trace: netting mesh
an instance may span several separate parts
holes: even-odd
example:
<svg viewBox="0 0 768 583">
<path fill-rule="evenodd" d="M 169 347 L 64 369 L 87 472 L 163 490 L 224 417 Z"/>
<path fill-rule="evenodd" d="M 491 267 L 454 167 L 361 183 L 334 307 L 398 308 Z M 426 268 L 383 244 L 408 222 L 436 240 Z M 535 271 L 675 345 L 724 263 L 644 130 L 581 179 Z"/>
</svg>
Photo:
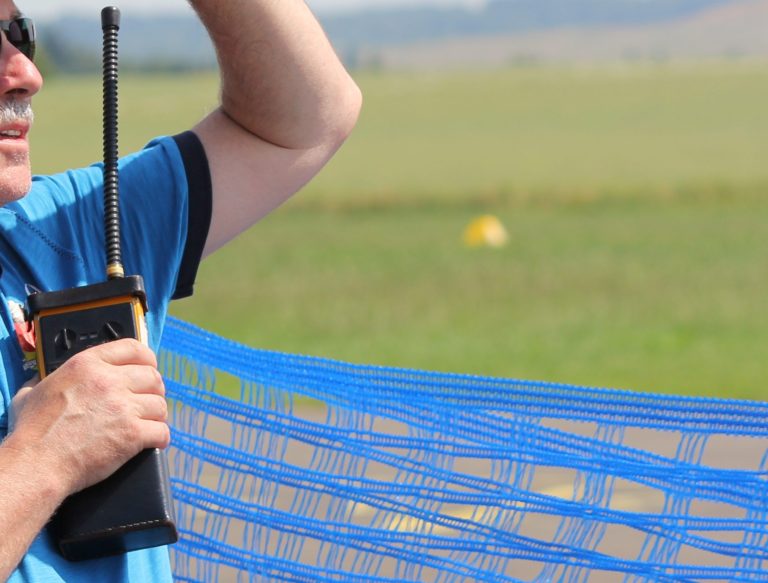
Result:
<svg viewBox="0 0 768 583">
<path fill-rule="evenodd" d="M 363 366 L 249 349 L 172 319 L 166 328 L 161 359 L 172 406 L 173 445 L 169 453 L 181 540 L 171 551 L 176 581 L 268 581 L 567 582 L 768 581 L 768 405 L 760 403 L 672 397 Z"/>
</svg>

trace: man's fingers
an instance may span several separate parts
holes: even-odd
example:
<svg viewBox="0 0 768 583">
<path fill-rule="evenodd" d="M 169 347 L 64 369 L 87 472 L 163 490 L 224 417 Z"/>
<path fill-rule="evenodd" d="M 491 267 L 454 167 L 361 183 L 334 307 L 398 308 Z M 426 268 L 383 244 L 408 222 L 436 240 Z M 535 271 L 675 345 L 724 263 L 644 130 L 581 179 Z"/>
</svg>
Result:
<svg viewBox="0 0 768 583">
<path fill-rule="evenodd" d="M 91 354 L 96 355 L 105 362 L 115 365 L 127 365 L 132 364 L 149 366 L 157 368 L 157 360 L 153 351 L 135 339 L 122 339 L 92 347 L 88 350 Z"/>
<path fill-rule="evenodd" d="M 17 392 L 17 396 L 23 392 L 26 393 L 40 383 L 41 380 L 40 375 L 36 375 L 26 382 L 24 384 L 21 389 Z"/>
<path fill-rule="evenodd" d="M 155 395 L 137 395 L 134 400 L 137 413 L 140 419 L 151 421 L 166 422 L 168 417 L 168 408 L 166 400 L 163 397 Z"/>
<path fill-rule="evenodd" d="M 143 438 L 142 449 L 155 449 L 153 448 L 163 449 L 167 448 L 170 443 L 170 429 L 167 424 L 159 422 L 146 420 L 142 420 L 140 423 L 141 434 Z"/>
<path fill-rule="evenodd" d="M 14 399 L 20 402 L 35 388 L 31 385 L 25 385 L 16 392 Z"/>
<path fill-rule="evenodd" d="M 18 390 L 13 400 L 13 403 L 9 411 L 9 417 L 8 421 L 9 425 L 9 432 L 11 432 L 15 429 L 17 416 L 19 413 L 20 408 L 23 408 L 25 400 L 33 390 L 35 385 L 39 381 L 39 377 L 36 377 L 28 382 Z"/>
<path fill-rule="evenodd" d="M 120 368 L 118 373 L 123 380 L 125 385 L 135 394 L 140 395 L 147 394 L 165 396 L 165 386 L 162 376 L 157 369 L 150 366 L 132 365 L 125 365 Z"/>
</svg>

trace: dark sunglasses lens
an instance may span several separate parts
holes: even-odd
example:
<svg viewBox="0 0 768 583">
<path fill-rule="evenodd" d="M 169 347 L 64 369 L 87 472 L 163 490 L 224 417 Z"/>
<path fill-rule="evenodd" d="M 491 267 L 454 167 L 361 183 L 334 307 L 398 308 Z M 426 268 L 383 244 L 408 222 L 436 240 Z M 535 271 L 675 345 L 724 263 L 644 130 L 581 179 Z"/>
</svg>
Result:
<svg viewBox="0 0 768 583">
<path fill-rule="evenodd" d="M 34 59 L 35 47 L 35 32 L 34 25 L 31 19 L 25 18 L 19 18 L 9 23 L 6 33 L 6 37 L 11 44 L 31 60 Z"/>
</svg>

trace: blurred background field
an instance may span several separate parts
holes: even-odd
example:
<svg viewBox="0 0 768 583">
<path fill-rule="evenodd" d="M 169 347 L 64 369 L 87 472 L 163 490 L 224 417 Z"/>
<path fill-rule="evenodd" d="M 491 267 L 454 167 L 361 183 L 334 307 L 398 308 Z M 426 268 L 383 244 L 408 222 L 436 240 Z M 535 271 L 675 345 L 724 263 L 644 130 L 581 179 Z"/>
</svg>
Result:
<svg viewBox="0 0 768 583">
<path fill-rule="evenodd" d="M 195 298 L 174 304 L 173 314 L 248 345 L 360 362 L 651 391 L 764 399 L 768 318 L 766 309 L 768 172 L 765 155 L 768 132 L 768 61 L 746 59 L 733 61 L 507 67 L 492 70 L 412 72 L 366 71 L 354 73 L 365 94 L 365 109 L 356 133 L 323 174 L 292 201 L 202 266 Z M 100 82 L 97 77 L 53 77 L 36 101 L 33 168 L 40 174 L 100 159 Z M 139 147 L 154 135 L 183 131 L 213 107 L 218 93 L 214 74 L 125 75 L 121 82 L 122 152 Z M 466 249 L 461 231 L 474 217 L 489 213 L 498 216 L 510 232 L 509 245 L 500 249 Z"/>
</svg>

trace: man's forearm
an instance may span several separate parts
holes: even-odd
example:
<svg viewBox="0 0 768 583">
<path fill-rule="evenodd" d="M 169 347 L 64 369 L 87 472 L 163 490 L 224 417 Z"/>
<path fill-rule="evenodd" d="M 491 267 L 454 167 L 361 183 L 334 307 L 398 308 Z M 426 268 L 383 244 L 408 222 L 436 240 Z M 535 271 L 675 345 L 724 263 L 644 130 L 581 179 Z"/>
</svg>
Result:
<svg viewBox="0 0 768 583">
<path fill-rule="evenodd" d="M 9 437 L 0 447 L 0 525 L 2 525 L 2 537 L 0 537 L 0 581 L 6 581 L 19 563 L 36 537 L 44 527 L 64 498 L 65 489 L 59 483 L 56 475 L 51 473 L 49 469 L 41 466 L 41 459 L 28 448 L 23 448 L 15 442 L 13 437 Z"/>
<path fill-rule="evenodd" d="M 169 444 L 165 390 L 154 353 L 147 347 L 133 339 L 124 339 L 93 347 L 76 355 L 43 380 L 33 379 L 15 393 L 9 415 L 9 434 L 0 446 L 0 581 L 6 580 L 55 511 L 67 496 L 103 480 L 144 449 L 163 448 Z"/>
<path fill-rule="evenodd" d="M 216 47 L 222 75 L 222 106 L 226 114 L 245 129 L 264 140 L 288 149 L 307 149 L 345 137 L 355 123 L 359 109 L 360 96 L 359 91 L 342 66 L 321 28 L 303 0 L 190 0 L 210 34 Z"/>
</svg>

